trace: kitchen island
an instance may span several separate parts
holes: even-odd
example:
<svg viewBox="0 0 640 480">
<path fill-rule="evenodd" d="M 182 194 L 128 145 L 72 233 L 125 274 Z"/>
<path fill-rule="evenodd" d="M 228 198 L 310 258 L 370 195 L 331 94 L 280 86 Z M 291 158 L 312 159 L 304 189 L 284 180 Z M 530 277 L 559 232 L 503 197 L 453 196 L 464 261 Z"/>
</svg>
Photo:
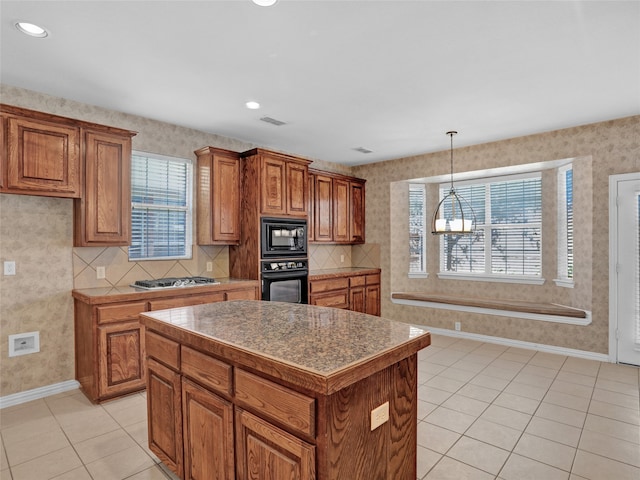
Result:
<svg viewBox="0 0 640 480">
<path fill-rule="evenodd" d="M 416 478 L 417 383 L 417 352 L 430 344 L 430 333 L 410 325 L 356 312 L 316 306 L 254 301 L 233 301 L 142 313 L 139 320 L 145 327 L 148 372 L 147 382 L 149 443 L 152 451 L 181 478 L 300 480 L 374 479 L 412 480 Z"/>
</svg>

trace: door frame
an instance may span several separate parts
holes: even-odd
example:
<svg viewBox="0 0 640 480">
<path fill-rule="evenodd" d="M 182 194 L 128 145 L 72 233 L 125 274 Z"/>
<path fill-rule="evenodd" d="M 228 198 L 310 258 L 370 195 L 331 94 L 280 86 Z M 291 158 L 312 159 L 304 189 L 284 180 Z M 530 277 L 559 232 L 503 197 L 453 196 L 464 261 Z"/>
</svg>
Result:
<svg viewBox="0 0 640 480">
<path fill-rule="evenodd" d="M 636 180 L 640 180 L 640 172 L 634 172 L 632 173 L 609 175 L 609 355 L 609 361 L 616 364 L 618 360 L 617 329 L 618 325 L 617 291 L 618 287 L 617 268 L 618 250 L 617 245 L 618 233 L 617 199 L 618 183 L 622 181 Z"/>
</svg>

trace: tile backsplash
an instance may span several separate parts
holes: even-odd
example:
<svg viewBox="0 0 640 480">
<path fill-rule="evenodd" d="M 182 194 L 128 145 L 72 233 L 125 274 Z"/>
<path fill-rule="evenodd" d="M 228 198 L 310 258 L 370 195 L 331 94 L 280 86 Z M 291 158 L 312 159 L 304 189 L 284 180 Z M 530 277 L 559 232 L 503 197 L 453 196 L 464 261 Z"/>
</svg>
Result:
<svg viewBox="0 0 640 480">
<path fill-rule="evenodd" d="M 194 276 L 198 275 L 223 278 L 229 276 L 229 265 L 228 246 L 193 246 L 193 258 L 182 260 L 164 260 L 131 262 L 128 258 L 127 247 L 78 247 L 73 249 L 73 267 L 74 289 L 130 285 L 137 280 L 171 277 Z M 97 270 L 100 266 L 105 267 L 105 279 L 97 279 Z M 208 262 L 212 262 L 213 270 L 209 272 L 206 268 Z"/>
</svg>

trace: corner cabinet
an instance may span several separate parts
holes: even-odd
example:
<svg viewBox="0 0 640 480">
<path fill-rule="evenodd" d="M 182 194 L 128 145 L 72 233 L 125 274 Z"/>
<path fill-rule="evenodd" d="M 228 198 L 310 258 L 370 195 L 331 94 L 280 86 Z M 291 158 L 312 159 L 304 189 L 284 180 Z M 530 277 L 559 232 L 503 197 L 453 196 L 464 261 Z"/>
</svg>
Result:
<svg viewBox="0 0 640 480">
<path fill-rule="evenodd" d="M 310 161 L 287 155 L 262 149 L 254 149 L 241 154 L 245 165 L 244 172 L 244 190 L 246 195 L 250 195 L 249 191 L 260 192 L 257 199 L 260 214 L 271 216 L 285 216 L 306 217 L 308 200 L 308 165 Z"/>
<path fill-rule="evenodd" d="M 131 219 L 131 137 L 136 133 L 127 131 L 110 129 L 104 131 L 92 129 L 83 129 L 83 150 L 85 173 L 85 182 L 82 197 L 74 201 L 74 246 L 125 246 L 131 243 L 130 223 Z"/>
<path fill-rule="evenodd" d="M 196 151 L 197 161 L 196 186 L 197 209 L 197 244 L 202 245 L 232 244 L 237 245 L 240 241 L 240 198 L 241 185 L 239 153 L 212 147 L 205 147 Z"/>
<path fill-rule="evenodd" d="M 309 203 L 310 221 L 313 221 L 313 227 L 310 231 L 309 241 L 313 243 L 352 244 L 360 244 L 365 243 L 365 180 L 317 170 L 309 169 Z"/>
<path fill-rule="evenodd" d="M 260 289 L 257 281 L 237 281 L 210 287 L 192 287 L 188 289 L 143 292 L 130 289 L 134 293 L 107 295 L 102 295 L 103 289 L 94 289 L 73 291 L 74 301 L 75 354 L 76 378 L 85 394 L 92 402 L 101 402 L 144 389 L 146 385 L 146 374 L 145 357 L 147 349 L 144 328 L 140 323 L 138 317 L 140 313 L 156 310 L 232 300 L 255 300 L 260 298 Z M 96 296 L 86 295 L 91 290 L 97 291 Z M 156 344 L 149 347 L 157 350 Z"/>
<path fill-rule="evenodd" d="M 0 182 L 0 192 L 34 195 L 77 198 L 81 196 L 82 167 L 80 137 L 80 127 L 71 119 L 61 117 L 5 105 L 0 105 L 4 141 L 2 147 L 7 149 L 3 153 L 1 173 L 3 178 Z"/>
</svg>

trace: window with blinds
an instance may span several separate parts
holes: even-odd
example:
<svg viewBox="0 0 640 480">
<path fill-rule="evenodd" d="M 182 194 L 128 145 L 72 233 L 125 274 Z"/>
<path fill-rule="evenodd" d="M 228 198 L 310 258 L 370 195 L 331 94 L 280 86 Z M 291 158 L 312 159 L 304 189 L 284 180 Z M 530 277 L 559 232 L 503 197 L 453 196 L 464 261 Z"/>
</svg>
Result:
<svg viewBox="0 0 640 480">
<path fill-rule="evenodd" d="M 541 216 L 542 206 L 540 173 L 524 175 L 469 182 L 456 186 L 457 193 L 471 203 L 476 217 L 476 232 L 472 235 L 442 235 L 441 240 L 440 271 L 445 272 L 474 275 L 520 277 L 541 277 Z M 444 184 L 440 186 L 441 199 L 449 191 L 450 185 Z"/>
<path fill-rule="evenodd" d="M 425 184 L 409 184 L 409 274 L 421 274 L 426 273 L 426 246 L 425 237 L 428 227 L 426 217 L 426 188 Z"/>
<path fill-rule="evenodd" d="M 129 260 L 183 259 L 191 258 L 192 218 L 192 163 L 188 160 L 138 152 L 133 152 L 132 157 L 131 179 L 132 207 L 131 223 L 132 242 L 129 248 Z"/>
<path fill-rule="evenodd" d="M 558 216 L 557 227 L 558 237 L 557 246 L 558 250 L 557 254 L 558 280 L 571 282 L 573 279 L 574 258 L 573 257 L 574 246 L 573 231 L 573 169 L 571 164 L 558 168 L 558 182 L 557 193 Z"/>
</svg>

